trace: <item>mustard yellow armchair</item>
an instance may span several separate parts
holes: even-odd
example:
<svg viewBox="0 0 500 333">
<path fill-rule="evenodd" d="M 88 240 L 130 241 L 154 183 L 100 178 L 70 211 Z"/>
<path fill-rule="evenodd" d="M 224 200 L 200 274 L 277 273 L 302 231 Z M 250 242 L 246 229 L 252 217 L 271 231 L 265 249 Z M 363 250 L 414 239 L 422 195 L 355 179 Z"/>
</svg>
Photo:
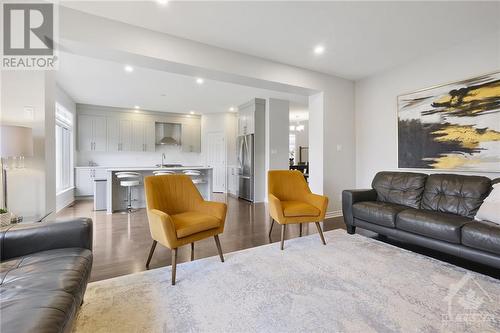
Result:
<svg viewBox="0 0 500 333">
<path fill-rule="evenodd" d="M 148 268 L 157 243 L 162 245 L 172 250 L 172 285 L 175 285 L 176 275 L 177 249 L 181 246 L 191 243 L 191 260 L 194 260 L 194 242 L 213 236 L 222 262 L 224 261 L 223 255 L 218 235 L 222 233 L 224 229 L 227 207 L 225 203 L 205 201 L 188 175 L 162 175 L 146 177 L 144 181 L 147 205 L 147 213 L 151 235 L 153 242 L 146 264 Z"/>
<path fill-rule="evenodd" d="M 315 223 L 322 242 L 325 246 L 326 244 L 319 222 L 324 220 L 328 204 L 328 197 L 311 193 L 307 183 L 302 173 L 296 170 L 292 171 L 288 170 L 273 170 L 268 172 L 268 190 L 269 212 L 272 219 L 272 223 L 269 233 L 270 238 L 272 230 L 275 221 L 281 224 L 281 250 L 284 250 L 284 242 L 286 227 L 289 224 L 299 224 L 299 235 L 302 236 L 302 223 Z"/>
</svg>

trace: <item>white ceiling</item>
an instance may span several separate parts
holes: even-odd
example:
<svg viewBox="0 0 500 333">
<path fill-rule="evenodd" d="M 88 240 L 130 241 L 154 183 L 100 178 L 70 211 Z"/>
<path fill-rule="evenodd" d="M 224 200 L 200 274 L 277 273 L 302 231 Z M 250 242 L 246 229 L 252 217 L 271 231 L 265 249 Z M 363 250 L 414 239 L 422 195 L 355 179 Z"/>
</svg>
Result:
<svg viewBox="0 0 500 333">
<path fill-rule="evenodd" d="M 64 3 L 65 6 L 112 19 L 212 45 L 351 79 L 362 78 L 465 41 L 472 40 L 486 34 L 500 33 L 500 2 L 450 1 L 433 2 L 429 1 L 343 2 L 254 1 L 190 2 L 170 1 L 165 7 L 153 1 L 72 1 Z M 316 44 L 324 44 L 326 51 L 322 56 L 315 56 L 312 50 Z"/>
<path fill-rule="evenodd" d="M 307 97 L 215 81 L 207 80 L 201 85 L 196 84 L 196 78 L 155 70 L 135 67 L 131 74 L 124 71 L 124 64 L 76 55 L 60 51 L 59 69 L 57 73 L 57 82 L 77 103 L 81 103 L 126 108 L 133 108 L 137 104 L 141 109 L 166 112 L 187 113 L 191 111 L 199 113 L 228 112 L 230 107 L 237 107 L 253 98 L 276 98 L 289 100 L 291 104 L 291 111 L 302 111 L 307 108 Z"/>
</svg>

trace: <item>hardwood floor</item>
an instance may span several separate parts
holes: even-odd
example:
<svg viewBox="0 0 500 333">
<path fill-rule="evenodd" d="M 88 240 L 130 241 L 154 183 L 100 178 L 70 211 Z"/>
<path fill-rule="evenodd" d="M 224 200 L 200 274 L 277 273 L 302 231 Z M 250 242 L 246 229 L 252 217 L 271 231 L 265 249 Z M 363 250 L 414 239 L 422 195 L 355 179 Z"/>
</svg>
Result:
<svg viewBox="0 0 500 333">
<path fill-rule="evenodd" d="M 57 217 L 62 219 L 81 216 L 93 218 L 94 224 L 94 263 L 91 276 L 91 281 L 96 281 L 147 270 L 145 264 L 152 244 L 145 210 L 141 209 L 131 214 L 116 213 L 108 216 L 105 211 L 94 212 L 92 201 L 77 201 L 74 206 L 63 209 Z M 214 200 L 228 203 L 228 211 L 224 233 L 220 237 L 223 252 L 227 253 L 266 244 L 279 242 L 281 229 L 276 224 L 273 229 L 270 242 L 268 235 L 270 224 L 266 205 L 262 203 L 254 204 L 228 196 L 216 193 Z M 495 269 L 428 249 L 379 236 L 375 233 L 359 228 L 355 232 L 369 237 L 459 266 L 500 279 L 500 272 Z M 213 237 L 195 243 L 195 259 L 218 255 L 217 249 Z M 171 251 L 158 244 L 151 261 L 150 269 L 171 265 Z M 342 217 L 325 220 L 323 227 L 324 231 L 345 228 Z M 190 260 L 190 245 L 179 248 L 177 262 L 182 263 Z M 294 238 L 299 236 L 299 225 L 292 225 L 286 229 L 286 239 Z M 303 235 L 318 233 L 313 223 L 303 225 Z M 279 250 L 279 244 L 276 244 L 276 250 Z"/>
<path fill-rule="evenodd" d="M 116 213 L 108 216 L 105 211 L 94 212 L 92 201 L 77 201 L 74 206 L 63 209 L 57 217 L 62 219 L 83 216 L 92 218 L 94 222 L 94 238 L 93 242 L 94 260 L 91 281 L 96 281 L 147 270 L 145 265 L 152 243 L 146 213 L 144 209 L 128 214 Z M 266 205 L 262 203 L 253 204 L 226 195 L 216 194 L 214 200 L 228 203 L 228 211 L 224 233 L 220 236 L 220 240 L 223 252 L 227 253 L 271 243 L 268 237 L 270 222 L 267 211 Z M 195 259 L 213 256 L 218 254 L 213 237 L 195 243 Z M 150 269 L 171 265 L 171 251 L 158 244 L 151 261 Z M 342 218 L 324 220 L 324 231 L 345 227 Z M 190 260 L 190 245 L 179 248 L 177 262 L 182 263 Z M 287 227 L 286 239 L 299 237 L 299 225 Z M 303 235 L 317 233 L 314 223 L 303 226 Z M 275 225 L 271 236 L 272 242 L 278 242 L 280 238 L 280 228 Z"/>
</svg>

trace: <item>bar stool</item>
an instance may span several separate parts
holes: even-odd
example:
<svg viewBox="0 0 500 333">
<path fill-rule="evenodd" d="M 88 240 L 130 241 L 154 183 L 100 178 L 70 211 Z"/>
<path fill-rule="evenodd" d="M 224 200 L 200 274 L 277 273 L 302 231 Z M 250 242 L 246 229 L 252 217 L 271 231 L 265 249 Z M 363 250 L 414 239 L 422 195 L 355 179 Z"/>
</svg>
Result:
<svg viewBox="0 0 500 333">
<path fill-rule="evenodd" d="M 126 187 L 127 189 L 127 195 L 128 201 L 127 209 L 128 213 L 136 211 L 132 208 L 132 187 L 140 185 L 140 180 L 141 174 L 136 172 L 117 172 L 116 175 L 117 178 L 120 179 L 120 186 Z"/>
<path fill-rule="evenodd" d="M 154 172 L 153 170 L 153 174 L 156 176 L 163 175 L 168 175 L 175 174 L 175 172 L 171 170 L 156 170 Z"/>
</svg>

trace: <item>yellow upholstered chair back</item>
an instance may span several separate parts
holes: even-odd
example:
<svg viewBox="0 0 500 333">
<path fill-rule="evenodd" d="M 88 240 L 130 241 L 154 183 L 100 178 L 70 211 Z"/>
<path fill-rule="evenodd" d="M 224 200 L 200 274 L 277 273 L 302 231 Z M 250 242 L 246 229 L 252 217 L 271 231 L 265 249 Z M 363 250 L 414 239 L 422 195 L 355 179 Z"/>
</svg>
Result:
<svg viewBox="0 0 500 333">
<path fill-rule="evenodd" d="M 147 210 L 156 209 L 171 215 L 177 214 L 190 211 L 194 211 L 197 206 L 205 200 L 203 198 L 189 176 L 185 175 L 162 175 L 158 176 L 149 176 L 144 179 L 147 206 Z"/>
<path fill-rule="evenodd" d="M 304 199 L 304 195 L 311 193 L 311 192 L 302 172 L 295 170 L 272 170 L 268 172 L 268 193 L 272 194 L 277 197 L 281 201 L 301 201 Z"/>
</svg>

